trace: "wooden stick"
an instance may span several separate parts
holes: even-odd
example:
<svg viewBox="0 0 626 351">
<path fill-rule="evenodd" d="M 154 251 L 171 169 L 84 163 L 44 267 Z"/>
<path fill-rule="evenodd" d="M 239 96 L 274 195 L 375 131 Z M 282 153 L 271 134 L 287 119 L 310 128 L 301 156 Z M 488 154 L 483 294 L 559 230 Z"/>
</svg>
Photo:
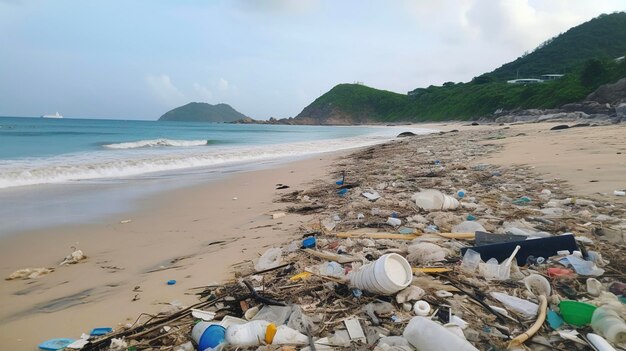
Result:
<svg viewBox="0 0 626 351">
<path fill-rule="evenodd" d="M 326 260 L 330 261 L 334 261 L 341 264 L 358 261 L 361 259 L 355 257 L 337 254 L 329 252 L 317 251 L 310 249 L 304 249 L 303 251 L 310 255 Z"/>
<path fill-rule="evenodd" d="M 358 238 L 381 239 L 392 239 L 411 240 L 415 239 L 422 234 L 404 234 L 388 233 L 384 233 L 378 232 L 370 233 L 362 232 L 364 233 L 354 232 L 345 232 L 341 233 L 337 233 L 336 236 L 340 238 Z"/>
</svg>

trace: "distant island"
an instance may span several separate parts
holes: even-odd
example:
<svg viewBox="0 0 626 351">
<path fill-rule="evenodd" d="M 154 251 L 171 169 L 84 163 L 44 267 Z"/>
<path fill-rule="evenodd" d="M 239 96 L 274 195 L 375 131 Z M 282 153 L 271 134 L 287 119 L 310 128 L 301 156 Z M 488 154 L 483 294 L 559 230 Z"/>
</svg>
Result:
<svg viewBox="0 0 626 351">
<path fill-rule="evenodd" d="M 234 108 L 227 104 L 222 103 L 214 105 L 198 102 L 192 102 L 182 106 L 178 107 L 171 110 L 162 115 L 158 120 L 161 121 L 179 121 L 202 122 L 232 122 L 247 118 L 245 115 L 235 110 Z"/>
</svg>

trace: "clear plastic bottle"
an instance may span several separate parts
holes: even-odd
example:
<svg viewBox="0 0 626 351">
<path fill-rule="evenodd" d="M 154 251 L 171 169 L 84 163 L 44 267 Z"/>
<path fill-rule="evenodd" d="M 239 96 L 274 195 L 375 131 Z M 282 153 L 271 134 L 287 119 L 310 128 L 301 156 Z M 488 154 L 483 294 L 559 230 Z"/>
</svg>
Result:
<svg viewBox="0 0 626 351">
<path fill-rule="evenodd" d="M 591 326 L 595 332 L 605 337 L 609 341 L 615 343 L 622 343 L 626 342 L 626 324 L 616 311 L 609 306 L 599 306 L 594 312 L 591 321 Z"/>
</svg>

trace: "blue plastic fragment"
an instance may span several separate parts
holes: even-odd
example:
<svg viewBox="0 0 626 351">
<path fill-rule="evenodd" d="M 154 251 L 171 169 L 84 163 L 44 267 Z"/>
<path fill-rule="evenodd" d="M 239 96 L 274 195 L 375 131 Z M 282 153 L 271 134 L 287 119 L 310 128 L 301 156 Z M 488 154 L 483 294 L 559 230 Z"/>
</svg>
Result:
<svg viewBox="0 0 626 351">
<path fill-rule="evenodd" d="M 472 221 L 476 220 L 476 217 L 471 214 L 468 214 L 466 218 L 468 221 Z"/>
<path fill-rule="evenodd" d="M 39 349 L 44 350 L 49 350 L 53 351 L 63 349 L 65 348 L 76 340 L 75 339 L 63 338 L 54 338 L 56 339 L 51 339 L 44 342 L 38 345 Z"/>
<path fill-rule="evenodd" d="M 344 181 L 342 180 L 338 180 L 337 182 L 336 180 L 336 185 L 343 185 L 344 183 Z"/>
<path fill-rule="evenodd" d="M 302 247 L 305 248 L 314 248 L 316 245 L 316 238 L 312 236 L 305 238 L 302 242 Z"/>
<path fill-rule="evenodd" d="M 343 196 L 349 191 L 347 190 L 349 189 L 346 188 L 342 189 L 338 191 L 337 192 L 337 193 L 339 196 Z"/>
<path fill-rule="evenodd" d="M 167 285 L 172 285 L 176 284 L 176 280 L 175 280 L 171 279 L 173 280 L 168 280 L 167 283 Z"/>
<path fill-rule="evenodd" d="M 556 329 L 563 325 L 564 321 L 560 315 L 556 312 L 550 309 L 547 313 L 547 317 L 546 318 L 548 322 L 548 323 L 552 329 Z"/>
<path fill-rule="evenodd" d="M 354 297 L 358 297 L 357 298 L 362 296 L 362 291 L 360 289 L 356 288 L 354 288 L 353 290 L 352 288 L 352 293 Z"/>
<path fill-rule="evenodd" d="M 113 329 L 108 327 L 103 327 L 99 328 L 95 328 L 90 332 L 90 336 L 97 336 L 104 335 L 108 333 L 112 332 Z"/>
</svg>

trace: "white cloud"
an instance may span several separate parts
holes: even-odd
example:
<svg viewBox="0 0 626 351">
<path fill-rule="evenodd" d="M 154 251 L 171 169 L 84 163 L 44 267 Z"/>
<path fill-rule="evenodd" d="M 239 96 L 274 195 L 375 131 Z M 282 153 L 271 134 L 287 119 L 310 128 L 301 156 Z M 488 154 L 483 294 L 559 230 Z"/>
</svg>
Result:
<svg viewBox="0 0 626 351">
<path fill-rule="evenodd" d="M 229 89 L 229 82 L 225 79 L 224 78 L 220 78 L 217 85 L 219 90 L 224 91 L 230 90 Z"/>
<path fill-rule="evenodd" d="M 163 104 L 167 106 L 173 106 L 178 105 L 183 103 L 187 100 L 185 96 L 171 81 L 170 77 L 164 73 L 160 75 L 148 75 L 145 79 L 147 84 L 151 91 L 159 101 Z"/>
<path fill-rule="evenodd" d="M 204 102 L 208 102 L 212 100 L 213 98 L 213 93 L 206 87 L 196 82 L 192 85 L 195 92 L 195 95 L 198 101 Z"/>
</svg>

